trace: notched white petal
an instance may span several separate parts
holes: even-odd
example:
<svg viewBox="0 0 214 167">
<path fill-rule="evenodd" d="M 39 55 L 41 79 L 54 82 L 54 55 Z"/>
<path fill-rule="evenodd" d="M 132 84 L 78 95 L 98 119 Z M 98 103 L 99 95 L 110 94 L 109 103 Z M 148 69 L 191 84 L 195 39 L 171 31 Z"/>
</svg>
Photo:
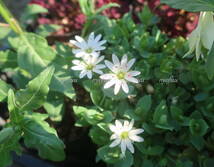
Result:
<svg viewBox="0 0 214 167">
<path fill-rule="evenodd" d="M 121 143 L 121 139 L 117 139 L 113 141 L 110 145 L 110 147 L 114 147 L 120 144 Z"/>
</svg>

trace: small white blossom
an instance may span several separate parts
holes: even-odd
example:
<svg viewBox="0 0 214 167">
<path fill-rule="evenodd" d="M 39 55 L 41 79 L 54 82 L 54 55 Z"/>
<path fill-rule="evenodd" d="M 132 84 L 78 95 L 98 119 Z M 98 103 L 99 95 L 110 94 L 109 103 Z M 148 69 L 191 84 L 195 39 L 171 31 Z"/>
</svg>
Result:
<svg viewBox="0 0 214 167">
<path fill-rule="evenodd" d="M 117 56 L 113 54 L 112 57 L 113 63 L 110 63 L 112 62 L 106 60 L 105 63 L 105 64 L 111 71 L 111 73 L 101 75 L 100 78 L 104 80 L 109 80 L 104 86 L 105 89 L 109 88 L 114 85 L 115 85 L 114 89 L 114 93 L 115 95 L 119 93 L 121 86 L 125 93 L 127 93 L 129 92 L 129 88 L 127 84 L 127 82 L 137 83 L 139 82 L 138 79 L 134 78 L 134 76 L 136 76 L 140 74 L 140 72 L 138 71 L 130 71 L 130 69 L 133 65 L 135 63 L 135 59 L 131 59 L 129 62 L 126 55 L 123 56 L 121 62 L 119 60 Z"/>
<path fill-rule="evenodd" d="M 183 56 L 185 57 L 191 54 L 195 51 L 196 52 L 196 56 L 197 62 L 201 56 L 202 57 L 203 57 L 201 49 L 202 49 L 202 45 L 205 49 L 211 50 L 214 40 L 214 27 L 213 12 L 201 12 L 200 15 L 198 25 L 196 29 L 190 34 L 189 39 L 189 46 L 190 50 Z"/>
<path fill-rule="evenodd" d="M 100 40 L 102 36 L 100 34 L 95 37 L 94 32 L 92 32 L 89 36 L 87 41 L 83 39 L 83 38 L 79 36 L 75 36 L 75 39 L 77 40 L 70 40 L 70 43 L 76 46 L 77 48 L 78 49 L 73 49 L 73 53 L 74 53 L 76 57 L 82 57 L 92 55 L 95 53 L 99 53 L 100 51 L 105 49 L 104 45 L 103 47 L 102 45 L 106 43 L 106 40 L 101 40 L 100 42 Z"/>
<path fill-rule="evenodd" d="M 125 120 L 123 124 L 120 121 L 116 120 L 115 123 L 115 125 L 110 125 L 109 127 L 110 129 L 113 133 L 110 139 L 113 140 L 114 140 L 110 145 L 110 147 L 114 147 L 120 145 L 121 151 L 124 156 L 127 148 L 131 153 L 135 153 L 134 152 L 133 142 L 143 142 L 144 140 L 142 137 L 138 136 L 140 134 L 144 132 L 144 130 L 142 129 L 136 129 L 133 127 L 134 123 L 134 120 L 133 120 L 130 122 Z"/>
<path fill-rule="evenodd" d="M 105 68 L 105 65 L 103 64 L 99 64 L 102 60 L 103 62 L 104 56 L 100 56 L 97 54 L 93 54 L 95 55 L 91 55 L 86 58 L 86 57 L 81 60 L 74 60 L 71 62 L 75 65 L 70 69 L 74 70 L 81 71 L 79 77 L 82 78 L 85 76 L 86 76 L 90 79 L 92 79 L 93 72 L 99 74 L 103 74 L 103 72 L 101 70 Z"/>
</svg>

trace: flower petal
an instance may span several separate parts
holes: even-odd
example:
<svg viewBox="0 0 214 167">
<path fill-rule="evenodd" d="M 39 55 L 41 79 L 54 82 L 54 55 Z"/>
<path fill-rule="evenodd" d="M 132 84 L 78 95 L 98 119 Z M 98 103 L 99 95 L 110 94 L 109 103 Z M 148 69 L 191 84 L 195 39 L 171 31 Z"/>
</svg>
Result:
<svg viewBox="0 0 214 167">
<path fill-rule="evenodd" d="M 78 36 L 75 36 L 75 39 L 80 43 L 85 43 L 85 41 L 82 37 Z"/>
<path fill-rule="evenodd" d="M 73 40 L 68 41 L 73 45 L 79 48 L 83 47 L 82 46 L 82 44 L 74 40 Z"/>
<path fill-rule="evenodd" d="M 109 88 L 115 84 L 115 80 L 113 79 L 111 80 L 106 83 L 105 82 L 104 89 L 105 89 Z"/>
<path fill-rule="evenodd" d="M 104 60 L 104 56 L 100 56 L 96 62 L 96 64 L 97 64 Z"/>
<path fill-rule="evenodd" d="M 83 68 L 85 67 L 79 66 L 74 66 L 70 68 L 73 70 L 78 71 L 85 69 Z"/>
<path fill-rule="evenodd" d="M 83 72 L 82 70 L 79 76 L 81 78 L 83 78 L 86 74 L 87 76 L 87 71 L 83 70 Z"/>
<path fill-rule="evenodd" d="M 118 58 L 115 54 L 112 54 L 112 60 L 114 65 L 119 65 L 120 63 L 119 59 Z"/>
<path fill-rule="evenodd" d="M 101 39 L 102 35 L 100 33 L 99 36 L 98 34 L 94 40 L 96 42 L 97 42 Z"/>
<path fill-rule="evenodd" d="M 90 79 L 92 79 L 92 72 L 91 71 L 87 71 L 87 77 Z"/>
<path fill-rule="evenodd" d="M 135 76 L 140 75 L 141 72 L 137 71 L 131 71 L 127 73 L 128 77 L 130 75 L 131 76 Z"/>
<path fill-rule="evenodd" d="M 114 67 L 113 69 L 114 66 L 110 61 L 106 60 L 104 61 L 106 66 L 113 72 L 114 72 Z"/>
<path fill-rule="evenodd" d="M 129 136 L 129 137 L 132 141 L 139 142 L 143 142 L 145 140 L 143 138 L 136 135 L 131 135 L 133 136 Z"/>
<path fill-rule="evenodd" d="M 94 32 L 90 33 L 90 34 L 88 38 L 88 41 L 94 41 L 94 35 L 95 37 Z"/>
<path fill-rule="evenodd" d="M 128 139 L 127 141 L 126 139 L 126 144 L 128 149 L 129 149 L 131 153 L 134 153 L 134 148 L 132 142 Z"/>
<path fill-rule="evenodd" d="M 122 88 L 126 94 L 127 93 L 129 92 L 129 88 L 126 82 L 126 81 L 123 80 L 122 83 Z"/>
<path fill-rule="evenodd" d="M 134 119 L 133 118 L 129 124 L 128 130 L 131 130 L 133 127 L 134 123 Z"/>
<path fill-rule="evenodd" d="M 129 133 L 129 135 L 133 136 L 131 135 L 137 135 L 144 132 L 144 129 L 133 129 L 135 130 L 131 130 Z"/>
<path fill-rule="evenodd" d="M 113 132 L 117 132 L 117 127 L 114 125 L 109 125 L 109 129 Z"/>
<path fill-rule="evenodd" d="M 118 120 L 116 120 L 115 123 L 117 129 L 123 128 L 122 127 L 122 123 Z"/>
<path fill-rule="evenodd" d="M 98 74 L 102 75 L 104 73 L 102 71 L 97 69 L 93 69 L 92 71 Z"/>
<path fill-rule="evenodd" d="M 118 135 L 117 134 L 113 134 L 110 138 L 110 140 L 113 140 L 118 138 Z"/>
<path fill-rule="evenodd" d="M 106 68 L 106 66 L 102 64 L 98 64 L 100 65 L 96 65 L 95 68 L 96 69 L 102 69 Z"/>
<path fill-rule="evenodd" d="M 117 95 L 119 93 L 121 86 L 121 81 L 119 80 L 117 81 L 116 81 L 114 90 L 114 94 Z"/>
<path fill-rule="evenodd" d="M 132 67 L 135 62 L 135 59 L 131 59 L 127 64 L 127 71 L 129 71 L 131 67 Z"/>
<path fill-rule="evenodd" d="M 80 65 L 81 61 L 79 60 L 73 60 L 72 63 L 76 65 Z"/>
<path fill-rule="evenodd" d="M 121 143 L 121 139 L 117 139 L 115 140 L 111 143 L 109 147 L 114 147 L 120 144 Z"/>
<path fill-rule="evenodd" d="M 127 59 L 128 61 L 127 56 L 128 55 L 124 55 L 122 58 L 121 62 L 121 66 L 125 67 L 127 64 Z"/>
<path fill-rule="evenodd" d="M 125 76 L 125 79 L 130 82 L 135 83 L 139 83 L 139 80 L 133 77 L 129 77 Z"/>
<path fill-rule="evenodd" d="M 105 40 L 103 40 L 99 42 L 99 45 L 102 45 L 106 43 L 108 41 Z"/>
<path fill-rule="evenodd" d="M 114 78 L 115 77 L 114 74 L 104 74 L 100 76 L 101 79 L 106 80 L 110 80 Z"/>
<path fill-rule="evenodd" d="M 126 149 L 126 140 L 122 140 L 121 143 L 121 151 L 123 155 L 125 155 Z"/>
</svg>

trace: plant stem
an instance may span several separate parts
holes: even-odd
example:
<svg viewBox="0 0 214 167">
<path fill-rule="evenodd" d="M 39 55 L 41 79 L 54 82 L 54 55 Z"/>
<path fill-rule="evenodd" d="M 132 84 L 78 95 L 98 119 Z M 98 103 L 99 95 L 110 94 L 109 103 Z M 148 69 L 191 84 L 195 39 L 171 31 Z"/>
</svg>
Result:
<svg viewBox="0 0 214 167">
<path fill-rule="evenodd" d="M 10 26 L 12 30 L 18 34 L 20 34 L 20 36 L 23 32 L 22 28 L 21 27 L 17 21 L 13 16 L 6 6 L 2 0 L 0 0 L 0 14 L 4 19 Z"/>
</svg>

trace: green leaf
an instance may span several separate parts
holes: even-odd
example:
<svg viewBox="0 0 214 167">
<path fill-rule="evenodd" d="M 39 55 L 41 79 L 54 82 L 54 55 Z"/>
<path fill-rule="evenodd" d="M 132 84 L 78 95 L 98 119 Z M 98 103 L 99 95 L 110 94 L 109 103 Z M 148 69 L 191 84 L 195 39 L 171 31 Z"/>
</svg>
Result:
<svg viewBox="0 0 214 167">
<path fill-rule="evenodd" d="M 125 158 L 123 158 L 119 161 L 114 164 L 114 167 L 131 167 L 133 165 L 134 161 L 134 159 L 131 153 L 130 152 L 126 152 L 126 155 L 123 157 Z"/>
<path fill-rule="evenodd" d="M 143 167 L 145 166 L 146 167 L 154 167 L 153 162 L 150 160 L 145 159 L 144 161 L 143 159 Z"/>
<path fill-rule="evenodd" d="M 204 159 L 203 166 L 204 167 L 213 167 L 214 161 L 214 159 L 213 158 L 209 158 L 205 160 Z"/>
<path fill-rule="evenodd" d="M 141 152 L 146 155 L 156 156 L 157 155 L 161 155 L 163 153 L 164 149 L 164 147 L 159 145 L 151 146 L 145 146 L 145 144 L 143 143 L 136 143 L 136 145 L 140 152 Z"/>
<path fill-rule="evenodd" d="M 0 78 L 0 102 L 4 101 L 8 95 L 8 92 L 10 88 L 13 88 L 11 86 L 6 83 L 2 80 Z"/>
<path fill-rule="evenodd" d="M 83 84 L 84 87 L 90 94 L 91 99 L 93 103 L 101 109 L 109 110 L 113 110 L 115 107 L 116 101 L 114 101 L 108 97 L 104 95 L 100 88 L 102 86 L 99 83 L 91 81 L 92 80 L 86 80 L 88 81 L 84 81 Z"/>
<path fill-rule="evenodd" d="M 11 88 L 8 92 L 8 108 L 11 122 L 15 124 L 18 124 L 22 118 L 23 118 L 22 113 L 19 112 L 19 107 L 16 103 L 15 95 L 12 89 Z"/>
<path fill-rule="evenodd" d="M 6 37 L 7 37 L 11 34 L 13 33 L 11 28 L 9 27 L 11 26 L 0 26 L 0 33 L 1 31 L 0 36 L 0 40 L 6 39 Z M 0 46 L 3 42 L 2 40 L 0 43 Z"/>
<path fill-rule="evenodd" d="M 48 10 L 40 5 L 35 4 L 31 4 L 27 6 L 24 11 L 22 16 L 21 17 L 21 22 L 23 23 L 29 20 L 34 19 L 35 19 L 36 15 L 40 14 L 41 13 L 47 13 L 48 11 Z"/>
<path fill-rule="evenodd" d="M 142 115 L 142 118 L 146 119 L 147 114 L 150 109 L 152 104 L 152 100 L 150 95 L 147 95 L 139 99 L 137 104 L 136 107 L 135 113 L 139 115 Z"/>
<path fill-rule="evenodd" d="M 24 33 L 26 34 L 22 34 L 20 37 L 14 38 L 10 38 L 9 40 L 12 47 L 16 49 L 18 53 L 18 63 L 19 67 L 29 72 L 32 76 L 36 76 L 37 75 L 49 65 L 54 63 L 55 58 L 56 60 L 56 51 L 53 50 L 48 44 L 45 38 L 42 37 L 31 33 Z M 58 72 L 54 73 L 52 81 L 50 85 L 50 89 L 54 91 L 56 91 L 63 94 L 72 99 L 75 96 L 73 87 L 72 86 L 72 82 L 71 75 L 67 69 L 58 69 L 57 67 L 57 71 Z"/>
<path fill-rule="evenodd" d="M 7 127 L 9 128 L 5 128 L 0 131 L 0 145 L 4 143 L 4 142 L 8 140 L 14 135 L 15 131 L 12 127 Z"/>
<path fill-rule="evenodd" d="M 56 56 L 56 52 L 50 47 L 48 45 L 47 40 L 42 37 L 35 34 L 29 33 L 25 33 L 24 35 L 23 33 L 20 37 L 13 39 L 9 39 L 10 42 L 15 49 L 17 49 L 18 57 L 18 64 L 20 68 L 24 69 L 34 76 L 38 75 L 38 74 L 54 60 Z"/>
<path fill-rule="evenodd" d="M 183 161 L 179 160 L 176 162 L 176 167 L 192 167 L 193 165 L 194 164 L 190 161 L 189 160 L 187 161 L 181 160 Z"/>
<path fill-rule="evenodd" d="M 195 12 L 208 11 L 214 11 L 214 1 L 212 0 L 161 0 L 161 3 L 164 3 L 174 8 L 179 9 L 183 9 L 187 11 Z"/>
<path fill-rule="evenodd" d="M 41 26 L 40 24 L 36 30 L 36 33 L 42 36 L 42 37 L 46 37 L 52 34 L 52 33 L 57 31 L 62 28 L 60 25 L 52 24 L 42 24 Z"/>
<path fill-rule="evenodd" d="M 12 152 L 14 152 L 14 151 L 19 154 L 21 153 L 21 147 L 19 143 L 19 141 L 21 134 L 19 133 L 17 133 L 9 137 L 8 140 L 4 140 L 6 141 L 2 144 L 0 144 L 0 167 L 6 167 L 11 165 L 12 163 Z"/>
<path fill-rule="evenodd" d="M 145 5 L 142 11 L 142 12 L 139 13 L 138 16 L 143 25 L 148 26 L 152 24 L 152 19 L 154 16 L 149 7 L 147 6 L 149 5 Z"/>
<path fill-rule="evenodd" d="M 30 117 L 23 121 L 24 143 L 25 143 L 27 147 L 32 148 L 38 149 L 39 156 L 43 157 L 42 158 L 54 161 L 60 161 L 64 160 L 65 157 L 64 148 L 65 147 L 63 143 L 58 137 L 56 133 L 55 129 L 51 128 L 48 124 L 48 123 L 40 119 L 38 118 L 40 117 L 34 117 L 30 118 Z"/>
<path fill-rule="evenodd" d="M 209 79 L 212 80 L 214 76 L 214 68 L 213 70 L 214 62 L 214 44 L 213 42 L 212 48 L 208 55 L 206 65 L 206 71 Z"/>
<path fill-rule="evenodd" d="M 198 136 L 192 136 L 191 141 L 191 142 L 198 151 L 202 150 L 204 146 L 205 142 L 203 138 L 204 137 Z"/>
<path fill-rule="evenodd" d="M 54 73 L 52 81 L 50 85 L 50 89 L 53 91 L 55 91 L 61 93 L 65 95 L 71 99 L 74 99 L 75 97 L 75 91 L 72 85 L 73 81 L 71 78 L 71 73 L 70 75 L 69 71 L 63 70 L 58 70 L 58 71 Z"/>
<path fill-rule="evenodd" d="M 23 111 L 26 110 L 33 110 L 37 109 L 42 106 L 45 101 L 47 95 L 49 91 L 49 87 L 48 87 L 51 81 L 54 71 L 54 67 L 52 66 L 50 67 L 49 67 L 42 72 L 35 78 L 29 82 L 26 88 L 26 89 L 18 91 L 16 94 L 16 102 L 19 107 L 19 110 Z"/>
<path fill-rule="evenodd" d="M 17 67 L 17 54 L 15 52 L 8 50 L 6 51 L 0 51 L 0 67 L 1 69 L 8 68 L 13 68 Z"/>
<path fill-rule="evenodd" d="M 105 118 L 103 113 L 101 113 L 94 109 L 88 109 L 84 107 L 78 106 L 73 106 L 73 109 L 75 114 L 78 118 L 83 120 L 92 125 L 95 125 L 101 121 L 105 119 L 103 118 Z"/>
<path fill-rule="evenodd" d="M 95 12 L 95 8 L 94 4 L 95 6 L 95 1 L 92 1 L 92 2 L 89 0 L 80 0 L 78 1 L 82 12 L 84 14 L 87 16 L 89 16 L 93 15 L 93 13 Z"/>
<path fill-rule="evenodd" d="M 189 126 L 191 134 L 195 136 L 204 136 L 206 133 L 209 127 L 206 122 L 202 119 L 192 119 L 191 121 L 190 119 L 190 123 Z"/>
<path fill-rule="evenodd" d="M 172 130 L 173 128 L 173 127 L 169 125 L 168 120 L 168 110 L 166 104 L 166 103 L 163 99 L 160 104 L 156 107 L 153 117 L 153 121 L 155 124 L 155 126 L 161 129 Z"/>
<path fill-rule="evenodd" d="M 100 128 L 96 126 L 95 126 L 91 128 L 89 132 L 89 135 L 92 140 L 95 144 L 100 145 L 98 146 L 104 145 L 109 142 L 109 137 L 108 133 L 107 133 L 103 130 Z"/>
<path fill-rule="evenodd" d="M 64 111 L 64 99 L 63 95 L 55 92 L 50 92 L 48 96 L 46 101 L 43 106 L 44 106 L 45 109 L 49 116 L 52 121 L 61 121 L 62 119 L 62 118 Z"/>
<path fill-rule="evenodd" d="M 120 161 L 121 157 L 120 149 L 118 148 L 111 148 L 107 145 L 108 146 L 104 146 L 98 149 L 97 152 L 99 157 L 104 161 L 108 163 L 113 164 L 119 161 Z"/>
<path fill-rule="evenodd" d="M 98 9 L 97 9 L 95 13 L 96 15 L 99 14 L 105 10 L 109 8 L 116 7 L 120 7 L 120 5 L 116 3 L 109 3 L 105 5 L 104 5 Z"/>
</svg>

